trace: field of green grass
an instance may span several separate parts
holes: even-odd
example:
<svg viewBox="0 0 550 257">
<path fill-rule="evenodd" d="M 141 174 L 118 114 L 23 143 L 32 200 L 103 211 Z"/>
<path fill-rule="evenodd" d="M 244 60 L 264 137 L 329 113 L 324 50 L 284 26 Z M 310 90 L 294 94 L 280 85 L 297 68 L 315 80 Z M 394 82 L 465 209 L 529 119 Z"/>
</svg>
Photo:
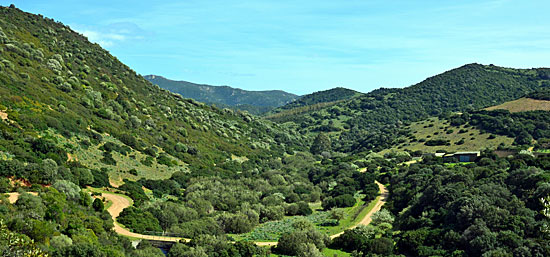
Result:
<svg viewBox="0 0 550 257">
<path fill-rule="evenodd" d="M 347 257 L 351 256 L 351 254 L 343 251 L 334 249 L 326 248 L 322 250 L 322 252 L 324 256 L 329 257 Z"/>
<path fill-rule="evenodd" d="M 413 151 L 420 150 L 424 152 L 435 152 L 438 150 L 445 150 L 446 152 L 467 151 L 478 151 L 487 148 L 496 148 L 501 144 L 508 146 L 512 144 L 514 139 L 505 136 L 493 135 L 489 133 L 484 133 L 477 129 L 463 125 L 458 127 L 451 126 L 449 121 L 436 118 L 429 119 L 412 123 L 409 127 L 415 139 L 408 138 L 402 143 L 393 148 L 382 151 L 384 153 L 394 150 L 411 150 Z M 425 142 L 431 139 L 441 139 L 448 140 L 451 145 L 431 146 L 425 145 Z M 462 144 L 459 143 L 463 140 Z"/>
<path fill-rule="evenodd" d="M 236 240 L 265 241 L 277 241 L 282 234 L 293 230 L 292 225 L 295 222 L 302 219 L 306 219 L 313 223 L 318 230 L 328 235 L 331 235 L 339 233 L 359 223 L 374 206 L 379 197 L 368 203 L 366 203 L 361 199 L 365 196 L 361 194 L 356 194 L 357 203 L 354 206 L 346 208 L 342 208 L 344 211 L 344 217 L 342 218 L 337 226 L 326 226 L 322 224 L 331 220 L 329 212 L 322 210 L 320 202 L 311 204 L 310 205 L 313 211 L 312 214 L 304 217 L 300 216 L 287 216 L 281 220 L 268 222 L 261 224 L 248 233 L 242 234 L 235 234 L 229 235 Z"/>
</svg>

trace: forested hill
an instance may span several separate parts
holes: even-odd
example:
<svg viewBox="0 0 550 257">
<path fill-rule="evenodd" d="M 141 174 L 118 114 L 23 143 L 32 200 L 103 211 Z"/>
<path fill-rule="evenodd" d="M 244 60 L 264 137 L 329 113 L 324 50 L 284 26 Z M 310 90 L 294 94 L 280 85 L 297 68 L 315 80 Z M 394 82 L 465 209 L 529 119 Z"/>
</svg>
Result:
<svg viewBox="0 0 550 257">
<path fill-rule="evenodd" d="M 250 158 L 269 153 L 282 152 L 301 142 L 290 132 L 279 129 L 277 125 L 261 120 L 242 112 L 215 108 L 170 92 L 153 85 L 100 47 L 62 24 L 41 16 L 25 13 L 15 8 L 0 8 L 0 117 L 0 153 L 13 159 L 29 163 L 36 163 L 47 157 L 64 166 L 69 153 L 77 154 L 78 160 L 96 168 L 107 168 L 114 173 L 120 172 L 124 173 L 131 169 L 130 162 L 134 165 L 143 165 L 144 169 L 168 171 L 162 177 L 170 176 L 170 172 L 192 168 L 196 170 L 207 169 L 211 172 L 223 171 L 223 165 L 232 155 Z M 109 147 L 97 149 L 107 142 Z"/>
<path fill-rule="evenodd" d="M 354 97 L 362 95 L 362 93 L 350 89 L 339 87 L 331 89 L 322 91 L 315 92 L 311 94 L 305 95 L 298 99 L 292 102 L 277 108 L 272 112 L 275 113 L 290 109 L 322 103 L 327 103 L 350 99 Z"/>
<path fill-rule="evenodd" d="M 343 230 L 355 221 L 360 211 L 377 196 L 378 188 L 375 183 L 375 174 L 358 172 L 353 160 L 342 154 L 320 156 L 320 152 L 310 150 L 308 139 L 292 130 L 248 113 L 209 106 L 153 85 L 100 47 L 61 23 L 41 16 L 27 13 L 11 7 L 0 7 L 0 256 L 164 256 L 160 250 L 145 242 L 134 249 L 129 239 L 119 235 L 113 230 L 114 220 L 106 209 L 105 194 L 123 194 L 131 205 L 125 208 L 115 220 L 133 232 L 152 235 L 166 234 L 192 239 L 189 243 L 177 243 L 170 251 L 170 256 L 267 256 L 267 250 L 256 246 L 253 241 L 277 240 L 284 236 L 301 239 L 297 244 L 293 239 L 282 239 L 277 250 L 280 254 L 309 256 L 303 246 L 312 241 L 307 247 L 317 253 L 330 242 L 327 234 Z M 269 228 L 272 221 L 279 224 L 269 233 L 252 231 Z M 322 141 L 314 149 L 325 150 Z M 322 233 L 318 230 L 328 226 L 332 229 Z M 4 193 L 19 192 L 11 195 L 9 200 Z M 234 241 L 228 234 L 238 234 Z M 112 202 L 115 209 L 122 207 Z"/>
<path fill-rule="evenodd" d="M 144 78 L 159 86 L 172 92 L 178 93 L 187 98 L 191 98 L 198 101 L 216 105 L 222 107 L 232 107 L 241 110 L 246 110 L 254 114 L 260 114 L 293 101 L 299 98 L 299 96 L 279 90 L 263 91 L 249 91 L 227 86 L 215 86 L 191 83 L 192 82 L 170 80 L 161 76 L 152 75 L 148 75 Z"/>
<path fill-rule="evenodd" d="M 286 118 L 304 133 L 311 132 L 329 132 L 335 137 L 340 137 L 335 147 L 342 151 L 355 151 L 375 148 L 379 149 L 392 145 L 401 126 L 405 124 L 432 116 L 444 115 L 451 112 L 458 112 L 477 109 L 516 99 L 549 83 L 548 76 L 550 69 L 515 69 L 499 67 L 491 65 L 469 64 L 427 79 L 415 85 L 401 89 L 379 89 L 350 100 L 331 106 Z"/>
</svg>

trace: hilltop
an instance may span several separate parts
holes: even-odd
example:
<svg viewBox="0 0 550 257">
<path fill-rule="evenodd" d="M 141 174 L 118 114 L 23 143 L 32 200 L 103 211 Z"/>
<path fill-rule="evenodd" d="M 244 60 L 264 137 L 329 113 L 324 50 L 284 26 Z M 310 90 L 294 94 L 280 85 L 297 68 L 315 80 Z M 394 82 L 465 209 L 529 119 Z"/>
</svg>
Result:
<svg viewBox="0 0 550 257">
<path fill-rule="evenodd" d="M 334 105 L 343 101 L 362 95 L 362 93 L 349 89 L 338 87 L 332 89 L 315 92 L 311 94 L 305 95 L 300 98 L 299 99 L 285 105 L 274 109 L 266 114 L 266 118 L 280 123 L 291 120 L 298 114 L 307 113 Z"/>
<path fill-rule="evenodd" d="M 502 103 L 516 99 L 540 88 L 549 82 L 548 77 L 549 69 L 515 69 L 499 67 L 492 65 L 469 64 L 432 77 L 406 88 L 379 89 L 349 100 L 345 100 L 336 104 L 298 113 L 283 120 L 287 126 L 295 128 L 305 134 L 314 134 L 320 132 L 326 132 L 339 142 L 334 146 L 341 151 L 350 152 L 350 151 L 381 150 L 397 143 L 395 139 L 408 133 L 402 129 L 408 124 L 433 116 L 439 116 L 454 112 L 460 112 L 482 108 Z"/>
<path fill-rule="evenodd" d="M 253 114 L 260 114 L 268 111 L 272 109 L 289 103 L 299 98 L 299 96 L 279 90 L 261 91 L 249 91 L 227 86 L 214 86 L 202 84 L 197 84 L 184 81 L 176 81 L 165 78 L 161 76 L 152 75 L 148 75 L 143 78 L 157 85 L 172 92 L 180 94 L 185 97 L 193 99 L 197 101 L 216 105 L 219 107 L 228 107 L 248 111 Z"/>
<path fill-rule="evenodd" d="M 354 97 L 362 95 L 362 93 L 350 89 L 339 87 L 328 89 L 329 90 L 320 91 L 305 95 L 294 101 L 278 108 L 272 111 L 275 113 L 285 110 L 307 106 L 323 103 L 328 103 L 335 102 L 343 100 L 348 100 Z"/>
</svg>

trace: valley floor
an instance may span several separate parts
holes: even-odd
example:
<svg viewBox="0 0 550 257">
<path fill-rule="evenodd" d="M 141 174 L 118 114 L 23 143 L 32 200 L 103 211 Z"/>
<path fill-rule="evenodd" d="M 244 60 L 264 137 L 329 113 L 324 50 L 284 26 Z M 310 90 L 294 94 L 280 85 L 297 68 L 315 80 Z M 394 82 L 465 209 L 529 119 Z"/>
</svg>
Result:
<svg viewBox="0 0 550 257">
<path fill-rule="evenodd" d="M 121 235 L 133 238 L 158 241 L 175 242 L 182 240 L 189 241 L 190 239 L 178 237 L 157 236 L 140 234 L 132 232 L 124 227 L 116 221 L 117 218 L 124 209 L 134 204 L 133 201 L 124 195 L 108 192 L 99 189 L 87 188 L 91 191 L 100 192 L 105 199 L 110 202 L 107 209 L 114 221 L 114 231 Z M 374 207 L 356 224 L 355 224 L 347 229 L 355 228 L 359 225 L 368 225 L 372 220 L 372 215 L 381 209 L 382 206 L 386 203 L 388 196 L 388 190 L 384 185 L 376 181 L 381 195 L 375 199 Z M 15 203 L 18 199 L 21 193 L 14 192 L 12 193 L 8 193 L 8 198 L 10 203 Z M 270 242 L 254 242 L 259 246 L 274 246 L 278 244 L 275 240 Z M 330 236 L 331 239 L 335 238 L 344 233 L 342 232 Z M 34 192 L 29 192 L 34 195 L 38 194 Z"/>
</svg>

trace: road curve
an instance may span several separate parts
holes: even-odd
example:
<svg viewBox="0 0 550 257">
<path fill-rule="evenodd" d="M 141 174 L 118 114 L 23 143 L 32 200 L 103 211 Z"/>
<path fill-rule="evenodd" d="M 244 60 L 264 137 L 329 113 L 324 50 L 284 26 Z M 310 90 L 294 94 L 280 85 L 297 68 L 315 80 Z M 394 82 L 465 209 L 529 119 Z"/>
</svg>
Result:
<svg viewBox="0 0 550 257">
<path fill-rule="evenodd" d="M 107 200 L 113 202 L 107 210 L 114 220 L 114 231 L 118 234 L 135 238 L 150 240 L 172 242 L 177 242 L 181 240 L 189 241 L 191 240 L 187 238 L 175 237 L 159 236 L 145 235 L 132 232 L 120 225 L 116 220 L 117 218 L 124 209 L 132 205 L 132 202 L 122 195 L 111 193 L 102 192 L 102 196 Z M 355 225 L 348 228 L 349 229 L 355 228 L 359 225 L 368 225 L 372 220 L 372 215 L 381 209 L 382 206 L 386 203 L 388 196 L 387 188 L 382 184 L 377 181 L 374 182 L 378 185 L 381 196 L 376 199 L 375 206 L 366 214 L 364 218 Z M 17 200 L 20 194 L 16 192 L 12 193 L 8 193 L 10 203 L 15 203 Z M 270 242 L 255 242 L 256 245 L 261 246 L 275 246 L 279 242 L 274 241 Z M 331 239 L 335 238 L 344 233 L 342 232 L 330 236 Z M 38 195 L 34 192 L 31 192 L 31 194 Z"/>
<path fill-rule="evenodd" d="M 107 210 L 113 218 L 114 222 L 114 231 L 121 235 L 142 239 L 160 241 L 177 242 L 181 240 L 188 241 L 191 239 L 177 237 L 155 236 L 149 235 L 145 235 L 132 232 L 127 229 L 122 227 L 116 220 L 124 208 L 131 206 L 131 202 L 126 198 L 120 195 L 109 193 L 102 193 L 102 196 L 106 199 L 112 202 L 111 206 Z"/>
</svg>

